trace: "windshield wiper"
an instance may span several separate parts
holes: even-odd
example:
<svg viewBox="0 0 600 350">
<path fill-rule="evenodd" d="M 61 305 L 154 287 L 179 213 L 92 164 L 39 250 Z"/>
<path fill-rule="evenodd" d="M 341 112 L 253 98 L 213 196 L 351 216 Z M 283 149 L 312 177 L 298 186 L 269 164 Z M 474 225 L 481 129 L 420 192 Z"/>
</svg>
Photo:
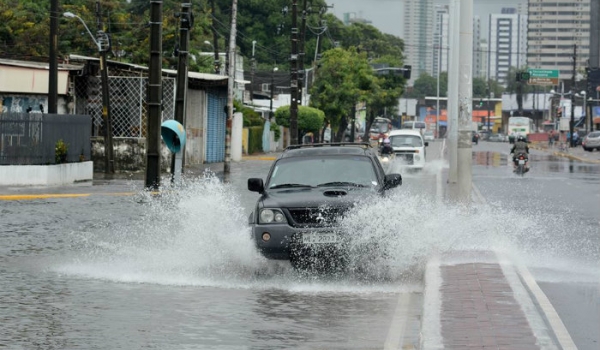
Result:
<svg viewBox="0 0 600 350">
<path fill-rule="evenodd" d="M 288 184 L 281 184 L 269 187 L 269 189 L 286 188 L 303 187 L 307 187 L 311 188 L 314 187 L 309 185 L 303 184 L 297 184 L 292 183 Z"/>
<path fill-rule="evenodd" d="M 339 181 L 337 182 L 331 182 L 320 184 L 316 187 L 335 186 L 345 186 L 364 187 L 368 187 L 364 185 L 351 182 L 343 182 Z"/>
</svg>

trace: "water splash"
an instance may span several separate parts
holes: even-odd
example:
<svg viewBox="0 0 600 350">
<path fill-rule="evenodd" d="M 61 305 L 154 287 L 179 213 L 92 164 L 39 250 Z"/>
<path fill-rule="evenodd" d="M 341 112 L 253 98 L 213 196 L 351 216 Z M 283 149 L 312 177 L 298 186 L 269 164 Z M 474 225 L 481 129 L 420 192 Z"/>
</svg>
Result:
<svg viewBox="0 0 600 350">
<path fill-rule="evenodd" d="M 590 243 L 594 233 L 579 229 L 574 238 L 574 223 L 563 217 L 548 218 L 533 210 L 527 211 L 506 209 L 492 203 L 467 210 L 420 193 L 411 193 L 400 187 L 386 196 L 363 201 L 348 213 L 341 222 L 341 229 L 352 237 L 349 258 L 351 275 L 340 276 L 311 276 L 294 271 L 287 262 L 267 261 L 256 251 L 238 194 L 232 186 L 223 183 L 212 175 L 207 174 L 199 179 L 189 180 L 181 187 L 164 189 L 160 198 L 153 198 L 146 194 L 139 194 L 145 204 L 139 220 L 129 220 L 126 224 L 110 225 L 92 232 L 74 233 L 74 247 L 79 253 L 71 262 L 58 264 L 53 270 L 69 275 L 120 282 L 264 289 L 280 288 L 310 293 L 314 291 L 361 292 L 398 292 L 398 282 L 407 286 L 420 285 L 427 260 L 433 255 L 455 251 L 497 251 L 539 267 L 569 266 L 568 258 L 579 262 L 576 266 L 581 269 L 581 258 L 592 272 L 595 263 L 600 261 L 600 248 Z M 437 161 L 422 171 L 426 174 L 435 174 L 447 165 Z M 364 278 L 355 278 L 351 272 L 360 272 Z M 548 239 L 549 229 L 554 230 L 552 236 L 558 239 Z"/>
</svg>

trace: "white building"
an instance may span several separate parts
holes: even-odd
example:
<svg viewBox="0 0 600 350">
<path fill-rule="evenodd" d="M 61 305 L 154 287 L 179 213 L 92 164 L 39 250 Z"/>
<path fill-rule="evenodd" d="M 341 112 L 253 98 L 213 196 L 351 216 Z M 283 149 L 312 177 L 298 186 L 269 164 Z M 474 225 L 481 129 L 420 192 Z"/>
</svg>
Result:
<svg viewBox="0 0 600 350">
<path fill-rule="evenodd" d="M 590 0 L 565 0 L 561 1 L 551 0 L 530 0 L 528 8 L 529 21 L 528 30 L 528 36 L 529 44 L 527 54 L 527 62 L 530 68 L 560 70 L 560 79 L 572 79 L 574 45 L 577 45 L 577 69 L 585 67 L 589 58 L 590 26 Z"/>
<path fill-rule="evenodd" d="M 498 81 L 502 84 L 506 84 L 508 71 L 510 67 L 514 67 L 518 68 L 525 67 L 527 63 L 527 16 L 518 13 L 516 9 L 512 8 L 510 9 L 503 9 L 501 14 L 491 14 L 489 19 L 488 74 L 489 77 Z"/>
<path fill-rule="evenodd" d="M 447 5 L 436 5 L 435 10 L 435 20 L 433 37 L 434 49 L 432 53 L 432 74 L 436 78 L 438 70 L 438 64 L 440 64 L 440 72 L 448 72 L 449 62 L 449 38 L 450 40 L 449 25 L 450 18 L 449 13 L 449 9 Z M 472 64 L 473 70 L 473 77 L 480 77 L 482 52 L 479 44 L 481 33 L 481 22 L 479 16 L 474 16 L 473 21 L 473 60 Z M 441 61 L 440 63 L 438 60 L 438 56 Z M 439 45 L 441 45 L 441 49 L 440 51 Z"/>
<path fill-rule="evenodd" d="M 425 72 L 431 75 L 433 73 L 432 69 L 433 65 L 433 43 L 434 15 L 433 0 L 405 0 L 404 15 L 404 36 L 406 63 L 412 67 L 411 78 L 408 83 L 411 86 L 421 73 Z"/>
</svg>

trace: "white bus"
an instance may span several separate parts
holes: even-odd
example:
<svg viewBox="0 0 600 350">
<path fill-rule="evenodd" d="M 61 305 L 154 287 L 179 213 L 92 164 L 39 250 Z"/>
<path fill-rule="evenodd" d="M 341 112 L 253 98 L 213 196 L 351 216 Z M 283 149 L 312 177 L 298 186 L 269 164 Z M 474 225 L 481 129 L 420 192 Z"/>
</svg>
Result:
<svg viewBox="0 0 600 350">
<path fill-rule="evenodd" d="M 507 134 L 509 138 L 509 142 L 512 143 L 516 140 L 517 136 L 523 136 L 527 138 L 529 134 L 534 131 L 534 124 L 532 119 L 527 117 L 522 117 L 510 117 L 508 120 L 508 125 Z"/>
</svg>

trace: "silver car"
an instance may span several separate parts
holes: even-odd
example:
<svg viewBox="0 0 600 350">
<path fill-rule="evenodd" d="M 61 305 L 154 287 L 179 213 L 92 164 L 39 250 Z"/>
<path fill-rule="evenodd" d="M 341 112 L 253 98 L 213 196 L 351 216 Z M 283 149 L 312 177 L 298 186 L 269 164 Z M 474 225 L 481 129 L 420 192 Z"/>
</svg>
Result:
<svg viewBox="0 0 600 350">
<path fill-rule="evenodd" d="M 595 131 L 586 135 L 584 139 L 583 138 L 582 146 L 585 151 L 592 151 L 595 149 L 600 150 L 600 131 Z"/>
</svg>

